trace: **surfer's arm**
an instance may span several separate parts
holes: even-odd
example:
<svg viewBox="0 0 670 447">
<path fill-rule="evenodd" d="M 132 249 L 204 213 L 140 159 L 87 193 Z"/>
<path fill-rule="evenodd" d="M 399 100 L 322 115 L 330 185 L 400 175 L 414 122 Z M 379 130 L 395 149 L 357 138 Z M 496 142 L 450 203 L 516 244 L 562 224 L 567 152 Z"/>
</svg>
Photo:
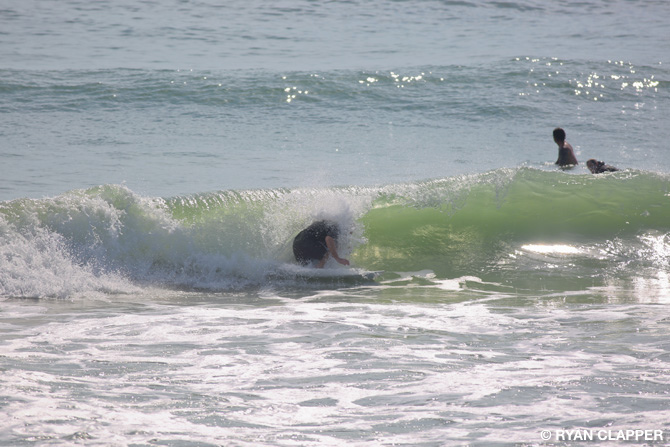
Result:
<svg viewBox="0 0 670 447">
<path fill-rule="evenodd" d="M 328 251 L 333 257 L 337 262 L 343 265 L 348 265 L 350 264 L 348 260 L 343 258 L 339 257 L 337 250 L 337 245 L 335 239 L 330 236 L 326 236 L 325 240 Z M 327 253 L 322 260 L 321 267 L 327 259 L 328 255 Z"/>
</svg>

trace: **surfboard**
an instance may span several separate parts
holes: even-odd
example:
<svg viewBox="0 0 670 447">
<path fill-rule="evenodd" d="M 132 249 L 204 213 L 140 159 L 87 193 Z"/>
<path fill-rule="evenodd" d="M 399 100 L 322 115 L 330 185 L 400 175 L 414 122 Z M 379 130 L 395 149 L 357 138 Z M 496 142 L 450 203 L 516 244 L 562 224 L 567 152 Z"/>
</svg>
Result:
<svg viewBox="0 0 670 447">
<path fill-rule="evenodd" d="M 384 272 L 382 271 L 371 271 L 355 268 L 320 268 L 306 267 L 295 264 L 283 264 L 274 271 L 272 276 L 280 278 L 292 278 L 316 281 L 351 281 L 349 282 L 373 281 Z"/>
</svg>

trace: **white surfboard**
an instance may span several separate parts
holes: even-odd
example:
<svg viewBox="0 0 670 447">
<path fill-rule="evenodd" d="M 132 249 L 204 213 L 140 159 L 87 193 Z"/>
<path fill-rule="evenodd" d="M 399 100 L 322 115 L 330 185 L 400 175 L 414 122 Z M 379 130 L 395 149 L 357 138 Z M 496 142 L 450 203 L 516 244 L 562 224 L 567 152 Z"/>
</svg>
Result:
<svg viewBox="0 0 670 447">
<path fill-rule="evenodd" d="M 320 268 L 306 267 L 295 264 L 284 264 L 277 268 L 272 276 L 283 278 L 298 278 L 308 280 L 315 280 L 334 281 L 338 280 L 351 281 L 372 281 L 384 272 L 382 271 L 370 271 L 362 269 L 341 267 L 343 268 Z"/>
</svg>

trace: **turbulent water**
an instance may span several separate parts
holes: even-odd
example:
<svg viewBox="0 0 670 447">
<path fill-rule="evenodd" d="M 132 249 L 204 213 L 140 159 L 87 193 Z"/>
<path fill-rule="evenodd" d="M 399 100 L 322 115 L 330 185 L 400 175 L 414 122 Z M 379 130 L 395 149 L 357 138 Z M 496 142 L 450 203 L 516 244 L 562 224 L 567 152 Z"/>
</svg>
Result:
<svg viewBox="0 0 670 447">
<path fill-rule="evenodd" d="M 0 5 L 0 444 L 16 446 L 79 445 L 122 446 L 315 445 L 670 445 L 670 274 L 670 110 L 667 25 L 669 2 L 646 0 L 563 2 L 397 1 L 171 2 L 92 2 L 40 0 Z M 337 250 L 352 263 L 349 269 L 331 260 L 321 272 L 296 266 L 292 256 L 291 239 L 314 219 L 333 219 L 342 228 Z M 559 170 L 552 129 L 564 127 L 580 164 Z M 617 172 L 593 176 L 585 166 L 590 157 L 620 168 Z"/>
</svg>

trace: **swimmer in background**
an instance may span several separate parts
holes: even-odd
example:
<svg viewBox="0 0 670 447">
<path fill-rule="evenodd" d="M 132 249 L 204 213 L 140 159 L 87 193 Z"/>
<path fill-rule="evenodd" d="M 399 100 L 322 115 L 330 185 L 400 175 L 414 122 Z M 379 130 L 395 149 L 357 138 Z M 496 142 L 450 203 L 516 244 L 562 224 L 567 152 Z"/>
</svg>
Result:
<svg viewBox="0 0 670 447">
<path fill-rule="evenodd" d="M 300 232 L 295 238 L 293 242 L 293 252 L 297 261 L 304 266 L 312 264 L 317 268 L 323 268 L 330 255 L 339 263 L 343 265 L 350 265 L 349 260 L 339 257 L 337 250 L 337 239 L 339 235 L 339 228 L 337 224 L 331 221 L 321 220 L 313 223 L 308 227 Z"/>
<path fill-rule="evenodd" d="M 554 140 L 558 146 L 558 158 L 555 164 L 556 164 L 562 167 L 577 165 L 578 163 L 576 158 L 572 146 L 566 141 L 566 135 L 565 131 L 561 128 L 556 128 L 553 132 L 553 136 Z"/>
<path fill-rule="evenodd" d="M 587 167 L 593 174 L 597 174 L 607 172 L 614 172 L 619 170 L 618 168 L 608 165 L 601 161 L 594 159 L 589 159 L 586 163 Z"/>
</svg>

